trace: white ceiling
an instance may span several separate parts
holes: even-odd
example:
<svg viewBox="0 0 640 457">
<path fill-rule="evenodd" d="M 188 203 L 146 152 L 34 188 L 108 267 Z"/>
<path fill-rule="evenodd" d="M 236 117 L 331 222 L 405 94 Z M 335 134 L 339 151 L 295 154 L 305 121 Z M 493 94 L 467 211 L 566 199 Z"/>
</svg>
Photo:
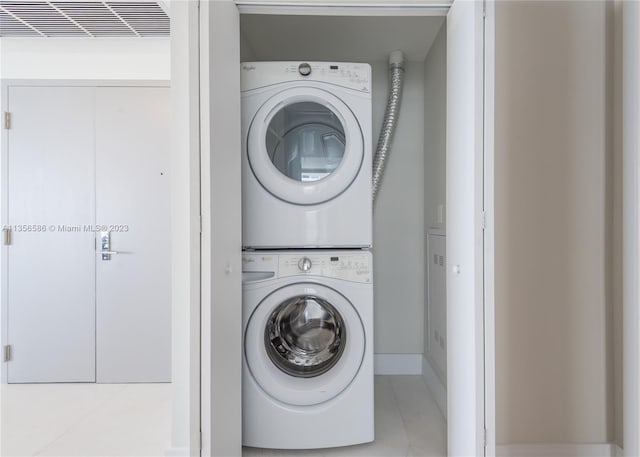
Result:
<svg viewBox="0 0 640 457">
<path fill-rule="evenodd" d="M 76 0 L 56 1 L 0 0 L 0 37 L 156 37 L 169 36 L 169 18 L 162 4 L 157 1 L 144 0 L 132 1 L 113 0 L 109 1 L 80 1 Z"/>
<path fill-rule="evenodd" d="M 409 61 L 423 61 L 438 32 L 444 21 L 443 16 L 365 16 L 361 17 L 345 16 L 296 16 L 249 14 L 241 14 L 241 32 L 245 46 L 250 52 L 242 56 L 242 60 L 304 60 L 359 61 L 382 61 L 387 59 L 390 52 L 397 49 L 402 50 Z"/>
</svg>

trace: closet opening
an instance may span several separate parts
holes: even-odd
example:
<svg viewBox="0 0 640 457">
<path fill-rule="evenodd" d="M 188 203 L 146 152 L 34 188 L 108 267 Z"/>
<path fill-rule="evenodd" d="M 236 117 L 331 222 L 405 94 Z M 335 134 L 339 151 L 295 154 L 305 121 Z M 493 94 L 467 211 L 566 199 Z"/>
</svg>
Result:
<svg viewBox="0 0 640 457">
<path fill-rule="evenodd" d="M 446 394 L 447 325 L 446 320 L 446 168 L 446 66 L 447 36 L 445 16 L 334 16 L 267 14 L 240 14 L 240 45 L 242 62 L 288 61 L 303 62 L 364 63 L 371 65 L 372 120 L 371 145 L 374 153 L 382 123 L 389 87 L 389 53 L 400 49 L 406 58 L 402 102 L 389 158 L 373 209 L 373 285 L 374 293 L 373 338 L 366 341 L 373 345 L 375 383 L 375 442 L 361 445 L 306 451 L 311 455 L 447 455 Z M 243 447 L 243 455 L 251 456 L 274 452 L 252 447 Z M 277 456 L 297 452 L 279 450 Z"/>
</svg>

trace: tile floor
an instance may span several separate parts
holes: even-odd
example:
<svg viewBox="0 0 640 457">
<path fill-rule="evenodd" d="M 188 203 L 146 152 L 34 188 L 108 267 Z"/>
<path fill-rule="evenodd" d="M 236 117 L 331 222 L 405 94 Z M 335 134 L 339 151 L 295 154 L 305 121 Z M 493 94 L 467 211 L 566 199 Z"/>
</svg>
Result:
<svg viewBox="0 0 640 457">
<path fill-rule="evenodd" d="M 432 395 L 426 386 L 421 376 L 375 376 L 375 430 L 376 438 L 373 443 L 339 448 L 301 451 L 272 450 L 243 447 L 243 457 L 274 457 L 278 456 L 289 457 L 346 457 L 350 456 L 375 457 L 446 457 L 446 423 Z"/>
<path fill-rule="evenodd" d="M 108 457 L 124 456 L 133 457 L 154 456 L 161 457 L 169 446 L 171 413 L 170 384 L 33 384 L 29 385 L 1 385 L 1 453 L 2 457 L 43 456 L 101 456 Z M 375 376 L 376 441 L 370 444 L 331 449 L 304 451 L 290 451 L 243 448 L 243 457 L 307 456 L 419 457 L 446 456 L 446 424 L 434 400 L 420 376 Z"/>
<path fill-rule="evenodd" d="M 0 386 L 2 411 L 0 455 L 5 457 L 40 456 L 107 456 L 111 457 L 122 456 L 134 457 L 151 456 L 163 456 L 170 443 L 171 417 L 171 384 L 13 384 Z"/>
</svg>

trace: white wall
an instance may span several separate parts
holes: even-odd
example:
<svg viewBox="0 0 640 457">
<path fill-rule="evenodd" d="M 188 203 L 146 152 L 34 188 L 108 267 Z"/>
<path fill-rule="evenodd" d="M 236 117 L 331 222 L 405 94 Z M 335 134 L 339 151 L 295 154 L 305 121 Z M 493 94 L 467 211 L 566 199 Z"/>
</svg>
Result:
<svg viewBox="0 0 640 457">
<path fill-rule="evenodd" d="M 496 5 L 495 195 L 496 283 L 496 341 L 497 443 L 603 443 L 612 440 L 612 376 L 610 372 L 608 278 L 607 200 L 609 143 L 606 117 L 608 104 L 607 45 L 607 14 L 605 2 L 519 2 L 499 1 Z"/>
<path fill-rule="evenodd" d="M 170 43 L 168 38 L 151 38 L 139 39 L 117 38 L 101 39 L 79 38 L 1 38 L 0 43 L 0 77 L 8 79 L 117 79 L 170 80 Z"/>
<path fill-rule="evenodd" d="M 253 61 L 258 60 L 256 54 L 248 40 L 246 39 L 244 30 L 241 26 L 240 35 L 240 58 L 242 62 Z"/>
<path fill-rule="evenodd" d="M 424 108 L 425 116 L 424 133 L 425 141 L 425 227 L 444 230 L 446 223 L 443 216 L 442 223 L 438 221 L 438 205 L 446 205 L 446 184 L 445 180 L 446 144 L 446 24 L 442 25 L 425 61 L 425 104 Z"/>
<path fill-rule="evenodd" d="M 374 208 L 374 313 L 374 353 L 379 354 L 410 353 L 419 354 L 423 352 L 423 325 L 425 305 L 425 260 L 424 211 L 424 62 L 406 62 L 405 83 L 400 113 L 389 159 Z M 388 67 L 386 62 L 372 63 L 373 77 L 373 116 L 374 148 L 377 142 L 387 101 Z"/>
</svg>

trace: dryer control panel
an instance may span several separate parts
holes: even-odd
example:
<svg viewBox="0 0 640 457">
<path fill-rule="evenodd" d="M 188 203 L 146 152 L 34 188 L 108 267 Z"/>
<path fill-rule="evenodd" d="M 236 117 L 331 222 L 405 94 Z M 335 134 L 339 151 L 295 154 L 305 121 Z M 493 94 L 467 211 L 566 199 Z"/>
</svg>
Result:
<svg viewBox="0 0 640 457">
<path fill-rule="evenodd" d="M 312 252 L 308 251 L 283 254 L 275 253 L 244 253 L 243 258 L 243 272 L 272 272 L 273 275 L 264 276 L 264 280 L 275 277 L 281 278 L 295 276 L 311 276 L 331 278 L 361 283 L 372 283 L 372 255 L 368 252 Z"/>
<path fill-rule="evenodd" d="M 296 81 L 312 81 L 333 84 L 369 94 L 371 93 L 371 68 L 369 64 L 363 63 L 321 62 L 311 62 L 294 61 L 290 62 L 241 62 L 241 90 L 244 91 L 268 86 L 280 83 Z"/>
</svg>

